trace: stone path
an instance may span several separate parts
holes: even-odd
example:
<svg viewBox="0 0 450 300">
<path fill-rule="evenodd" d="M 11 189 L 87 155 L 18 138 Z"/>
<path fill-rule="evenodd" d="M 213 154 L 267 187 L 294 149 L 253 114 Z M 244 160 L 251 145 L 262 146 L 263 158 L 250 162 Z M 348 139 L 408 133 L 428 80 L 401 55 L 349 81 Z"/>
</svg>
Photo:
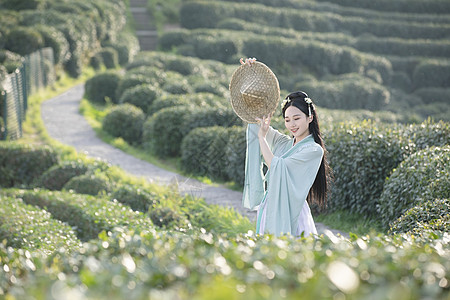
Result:
<svg viewBox="0 0 450 300">
<path fill-rule="evenodd" d="M 151 182 L 165 185 L 172 184 L 178 187 L 181 194 L 188 194 L 198 197 L 204 198 L 207 203 L 212 204 L 217 204 L 233 208 L 238 212 L 247 217 L 254 222 L 256 218 L 256 213 L 242 207 L 241 203 L 242 193 L 222 187 L 212 186 L 200 182 L 160 168 L 132 156 L 100 140 L 96 135 L 93 129 L 79 112 L 79 105 L 84 93 L 84 85 L 78 85 L 63 93 L 43 103 L 41 109 L 41 115 L 45 126 L 49 135 L 56 140 L 62 143 L 73 147 L 79 152 L 84 153 L 90 157 L 103 159 L 114 165 L 118 166 L 130 174 L 144 178 Z M 327 229 L 331 230 L 334 234 L 340 233 L 345 236 L 349 236 L 336 230 L 332 230 L 320 223 L 316 223 L 318 232 L 322 233 Z"/>
</svg>

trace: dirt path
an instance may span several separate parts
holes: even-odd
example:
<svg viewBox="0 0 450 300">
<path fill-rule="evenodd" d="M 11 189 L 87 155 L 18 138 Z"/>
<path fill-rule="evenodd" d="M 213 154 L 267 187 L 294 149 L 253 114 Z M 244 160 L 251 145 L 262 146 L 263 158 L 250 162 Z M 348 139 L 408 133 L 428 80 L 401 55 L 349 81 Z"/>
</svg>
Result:
<svg viewBox="0 0 450 300">
<path fill-rule="evenodd" d="M 149 163 L 136 158 L 100 140 L 96 135 L 93 129 L 79 112 L 79 105 L 84 93 L 84 85 L 78 85 L 63 93 L 43 103 L 41 109 L 41 116 L 48 133 L 53 138 L 62 143 L 73 147 L 79 152 L 84 153 L 88 156 L 105 160 L 112 164 L 120 167 L 127 172 L 135 176 L 143 177 L 149 181 L 160 184 L 171 184 L 177 187 L 182 194 L 188 194 L 198 197 L 204 198 L 207 203 L 212 204 L 217 204 L 233 208 L 253 221 L 256 219 L 256 213 L 242 207 L 241 203 L 242 193 L 221 187 L 211 186 L 200 182 L 160 168 Z M 317 229 L 319 233 L 323 233 L 327 228 L 336 234 L 340 233 L 348 237 L 348 235 L 338 231 L 330 229 L 320 223 L 316 223 Z"/>
</svg>

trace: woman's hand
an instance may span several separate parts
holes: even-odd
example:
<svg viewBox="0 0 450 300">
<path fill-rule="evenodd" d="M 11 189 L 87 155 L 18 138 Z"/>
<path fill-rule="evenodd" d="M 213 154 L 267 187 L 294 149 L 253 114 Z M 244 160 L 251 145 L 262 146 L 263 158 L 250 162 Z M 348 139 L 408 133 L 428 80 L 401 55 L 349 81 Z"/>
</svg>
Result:
<svg viewBox="0 0 450 300">
<path fill-rule="evenodd" d="M 270 115 L 264 116 L 261 118 L 255 118 L 260 126 L 259 132 L 258 133 L 258 137 L 261 138 L 265 138 L 269 129 L 272 115 L 271 113 Z"/>
<path fill-rule="evenodd" d="M 244 62 L 243 58 L 240 59 L 240 63 L 243 65 L 248 64 L 250 66 L 254 63 L 256 62 L 256 58 L 252 57 L 254 58 L 246 58 Z"/>
</svg>

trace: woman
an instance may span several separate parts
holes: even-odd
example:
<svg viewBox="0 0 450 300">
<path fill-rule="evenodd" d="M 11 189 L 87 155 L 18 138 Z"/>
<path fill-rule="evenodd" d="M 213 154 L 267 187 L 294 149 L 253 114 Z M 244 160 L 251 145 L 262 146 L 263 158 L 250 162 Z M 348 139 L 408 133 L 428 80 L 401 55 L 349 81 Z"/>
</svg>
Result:
<svg viewBox="0 0 450 300">
<path fill-rule="evenodd" d="M 257 119 L 258 124 L 249 124 L 247 130 L 247 150 L 243 199 L 244 206 L 253 209 L 258 208 L 256 230 L 258 234 L 270 233 L 278 236 L 282 234 L 290 234 L 296 236 L 318 234 L 306 199 L 311 203 L 315 203 L 322 207 L 326 205 L 327 183 L 327 175 L 328 167 L 325 155 L 326 150 L 320 133 L 316 110 L 311 100 L 306 93 L 300 91 L 288 95 L 282 104 L 282 114 L 284 118 L 286 127 L 292 135 L 292 137 L 282 134 L 270 126 L 271 116 L 266 116 Z M 262 156 L 268 169 L 265 175 L 262 171 L 262 160 Z"/>
</svg>

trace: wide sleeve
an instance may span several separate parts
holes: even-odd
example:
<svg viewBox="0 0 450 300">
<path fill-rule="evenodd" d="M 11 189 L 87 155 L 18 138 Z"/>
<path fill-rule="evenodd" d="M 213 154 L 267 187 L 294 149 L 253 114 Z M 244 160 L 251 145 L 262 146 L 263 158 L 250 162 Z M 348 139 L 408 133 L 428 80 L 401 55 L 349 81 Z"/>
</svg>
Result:
<svg viewBox="0 0 450 300">
<path fill-rule="evenodd" d="M 249 124 L 246 133 L 246 140 L 247 144 L 246 148 L 245 171 L 245 177 L 242 203 L 245 208 L 252 209 L 256 209 L 262 200 L 264 195 L 264 175 L 262 171 L 262 160 L 258 137 L 259 126 L 255 124 Z"/>
<path fill-rule="evenodd" d="M 268 131 L 266 136 L 266 140 L 269 146 L 269 147 L 274 154 L 279 152 L 278 150 L 281 148 L 285 148 L 287 144 L 288 144 L 292 143 L 292 139 L 288 136 L 280 132 L 272 127 L 269 127 L 269 131 Z"/>
<path fill-rule="evenodd" d="M 298 219 L 311 187 L 314 181 L 321 163 L 323 155 L 323 149 L 317 143 L 309 143 L 287 156 L 274 156 L 271 163 L 271 167 L 267 175 L 269 184 L 267 194 L 267 210 L 265 228 L 266 233 L 271 233 L 277 235 L 285 233 L 294 233 L 298 225 Z"/>
</svg>

